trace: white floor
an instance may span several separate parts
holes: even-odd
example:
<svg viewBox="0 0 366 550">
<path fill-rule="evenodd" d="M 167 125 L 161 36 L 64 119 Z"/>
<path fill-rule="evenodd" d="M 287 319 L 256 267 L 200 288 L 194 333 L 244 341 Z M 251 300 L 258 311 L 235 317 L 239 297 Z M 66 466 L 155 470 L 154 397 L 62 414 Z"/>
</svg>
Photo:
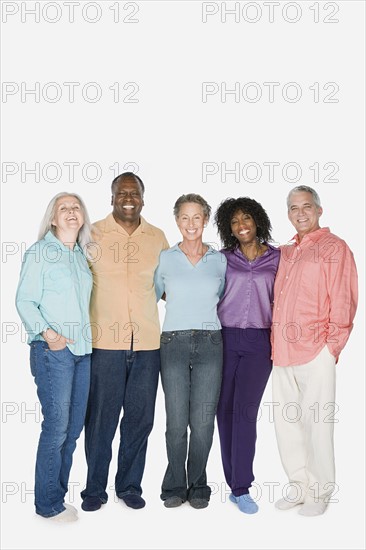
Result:
<svg viewBox="0 0 366 550">
<path fill-rule="evenodd" d="M 338 414 L 340 421 L 336 426 L 337 474 L 338 492 L 334 496 L 334 501 L 322 517 L 308 518 L 298 515 L 297 509 L 281 512 L 274 508 L 273 501 L 282 496 L 286 481 L 278 456 L 273 425 L 269 414 L 270 388 L 269 383 L 262 404 L 262 415 L 258 423 L 257 453 L 255 462 L 256 482 L 251 494 L 257 499 L 260 509 L 258 514 L 251 516 L 244 515 L 228 500 L 221 465 L 217 429 L 208 467 L 208 478 L 213 490 L 209 508 L 195 511 L 187 503 L 176 509 L 165 509 L 159 498 L 160 484 L 166 464 L 164 437 L 164 419 L 163 396 L 159 387 L 155 428 L 151 436 L 143 485 L 147 506 L 141 510 L 130 510 L 114 496 L 113 478 L 116 459 L 117 439 L 114 444 L 114 455 L 111 469 L 109 501 L 99 512 L 85 513 L 80 508 L 80 492 L 85 481 L 85 463 L 82 437 L 77 447 L 70 482 L 69 499 L 79 510 L 79 521 L 71 524 L 54 524 L 34 514 L 32 489 L 33 464 L 39 426 L 34 415 L 28 415 L 28 422 L 16 422 L 17 438 L 23 433 L 28 448 L 22 458 L 13 454 L 12 461 L 6 460 L 7 480 L 3 476 L 2 519 L 2 548 L 6 550 L 65 549 L 79 550 L 146 549 L 247 549 L 356 550 L 364 548 L 364 498 L 362 474 L 363 468 L 357 440 L 351 433 L 352 411 L 341 410 Z M 15 426 L 15 414 L 2 426 L 6 437 Z M 342 389 L 338 398 L 342 404 Z M 8 446 L 7 458 L 12 454 Z M 340 384 L 345 373 L 341 373 Z"/>
</svg>

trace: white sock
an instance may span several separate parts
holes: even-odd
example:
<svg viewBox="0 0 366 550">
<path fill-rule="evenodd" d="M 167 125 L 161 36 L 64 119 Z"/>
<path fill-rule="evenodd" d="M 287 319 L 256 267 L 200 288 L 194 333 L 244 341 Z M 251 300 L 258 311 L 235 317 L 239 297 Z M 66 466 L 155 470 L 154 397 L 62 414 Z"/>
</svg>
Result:
<svg viewBox="0 0 366 550">
<path fill-rule="evenodd" d="M 310 501 L 306 501 L 301 508 L 298 513 L 301 515 L 306 516 L 313 516 L 322 515 L 325 511 L 327 507 L 327 503 L 322 500 L 317 501 L 319 502 Z"/>
<path fill-rule="evenodd" d="M 77 508 L 76 508 L 72 505 L 67 503 L 63 503 L 64 507 L 68 510 L 72 511 L 73 513 L 77 514 L 78 512 Z"/>
<path fill-rule="evenodd" d="M 54 516 L 45 519 L 51 520 L 55 522 L 72 522 L 78 520 L 78 516 L 73 512 L 69 509 L 65 509 L 64 511 Z"/>
</svg>

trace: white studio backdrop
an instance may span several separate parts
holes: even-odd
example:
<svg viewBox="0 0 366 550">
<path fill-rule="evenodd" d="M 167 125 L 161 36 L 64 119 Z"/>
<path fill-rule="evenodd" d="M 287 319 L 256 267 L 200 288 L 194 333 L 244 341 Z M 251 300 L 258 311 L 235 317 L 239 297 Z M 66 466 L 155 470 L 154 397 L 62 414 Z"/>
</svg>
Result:
<svg viewBox="0 0 366 550">
<path fill-rule="evenodd" d="M 363 529 L 364 511 L 364 191 L 364 1 L 313 2 L 201 2 L 197 1 L 84 2 L 2 2 L 2 274 L 2 544 L 4 549 L 240 549 L 364 549 Z M 288 191 L 297 184 L 312 185 L 319 193 L 325 210 L 320 222 L 346 241 L 354 252 L 360 276 L 360 303 L 353 332 L 338 364 L 336 431 L 337 493 L 325 516 L 308 518 L 275 510 L 273 501 L 281 497 L 287 481 L 278 456 L 271 411 L 271 382 L 266 389 L 261 409 L 255 464 L 256 483 L 252 491 L 261 509 L 253 518 L 240 513 L 229 501 L 222 470 L 217 430 L 208 466 L 208 479 L 214 489 L 209 508 L 198 511 L 185 506 L 177 510 L 166 510 L 159 498 L 161 482 L 166 465 L 164 399 L 159 387 L 155 425 L 149 444 L 143 487 L 148 506 L 139 512 L 125 508 L 114 498 L 113 481 L 116 465 L 117 435 L 110 472 L 110 502 L 98 513 L 79 513 L 80 520 L 72 525 L 51 525 L 34 515 L 32 488 L 35 457 L 41 418 L 34 385 L 28 365 L 28 349 L 13 302 L 23 253 L 37 238 L 38 226 L 50 199 L 60 191 L 78 192 L 85 200 L 92 222 L 110 213 L 110 183 L 117 174 L 129 169 L 139 174 L 146 186 L 144 217 L 164 230 L 171 245 L 180 239 L 171 210 L 177 197 L 185 192 L 201 193 L 215 210 L 225 197 L 249 196 L 262 203 L 271 218 L 275 243 L 285 243 L 295 233 L 287 218 L 285 201 Z M 75 453 L 69 491 L 70 501 L 80 508 L 79 494 L 85 484 L 86 470 L 82 435 Z M 220 245 L 213 223 L 206 228 L 205 240 Z M 165 307 L 158 305 L 162 321 Z"/>
</svg>

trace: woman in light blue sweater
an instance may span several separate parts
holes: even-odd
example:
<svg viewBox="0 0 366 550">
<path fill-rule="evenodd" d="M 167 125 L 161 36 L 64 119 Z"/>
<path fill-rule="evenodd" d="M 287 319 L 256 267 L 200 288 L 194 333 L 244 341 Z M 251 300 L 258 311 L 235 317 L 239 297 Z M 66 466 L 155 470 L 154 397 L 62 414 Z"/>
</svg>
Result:
<svg viewBox="0 0 366 550">
<path fill-rule="evenodd" d="M 221 326 L 217 314 L 217 304 L 223 292 L 225 283 L 226 257 L 202 241 L 202 233 L 209 219 L 211 208 L 201 196 L 194 194 L 180 196 L 174 205 L 174 215 L 183 240 L 171 248 L 160 253 L 159 265 L 155 273 L 155 287 L 158 300 L 165 294 L 166 304 L 166 314 L 161 337 L 161 375 L 166 407 L 166 443 L 168 459 L 168 466 L 163 480 L 161 498 L 167 508 L 177 507 L 187 500 L 196 509 L 208 507 L 211 490 L 207 483 L 206 466 L 212 442 L 216 409 L 220 391 L 222 371 L 222 347 Z M 188 445 L 188 425 L 190 429 Z M 188 459 L 186 464 L 188 446 Z"/>
</svg>

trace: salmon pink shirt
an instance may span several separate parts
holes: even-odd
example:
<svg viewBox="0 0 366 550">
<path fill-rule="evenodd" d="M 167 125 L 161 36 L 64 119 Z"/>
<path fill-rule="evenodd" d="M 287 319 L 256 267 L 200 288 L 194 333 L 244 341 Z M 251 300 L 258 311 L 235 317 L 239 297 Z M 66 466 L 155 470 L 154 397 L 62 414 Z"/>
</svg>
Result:
<svg viewBox="0 0 366 550">
<path fill-rule="evenodd" d="M 314 359 L 326 344 L 332 354 L 337 360 L 348 339 L 353 327 L 353 321 L 357 306 L 357 272 L 352 252 L 344 241 L 330 232 L 329 228 L 321 228 L 304 236 L 300 243 L 297 234 L 291 243 L 281 247 L 281 257 L 274 288 L 274 303 L 272 329 L 272 357 L 274 366 L 293 366 L 307 363 Z"/>
</svg>

